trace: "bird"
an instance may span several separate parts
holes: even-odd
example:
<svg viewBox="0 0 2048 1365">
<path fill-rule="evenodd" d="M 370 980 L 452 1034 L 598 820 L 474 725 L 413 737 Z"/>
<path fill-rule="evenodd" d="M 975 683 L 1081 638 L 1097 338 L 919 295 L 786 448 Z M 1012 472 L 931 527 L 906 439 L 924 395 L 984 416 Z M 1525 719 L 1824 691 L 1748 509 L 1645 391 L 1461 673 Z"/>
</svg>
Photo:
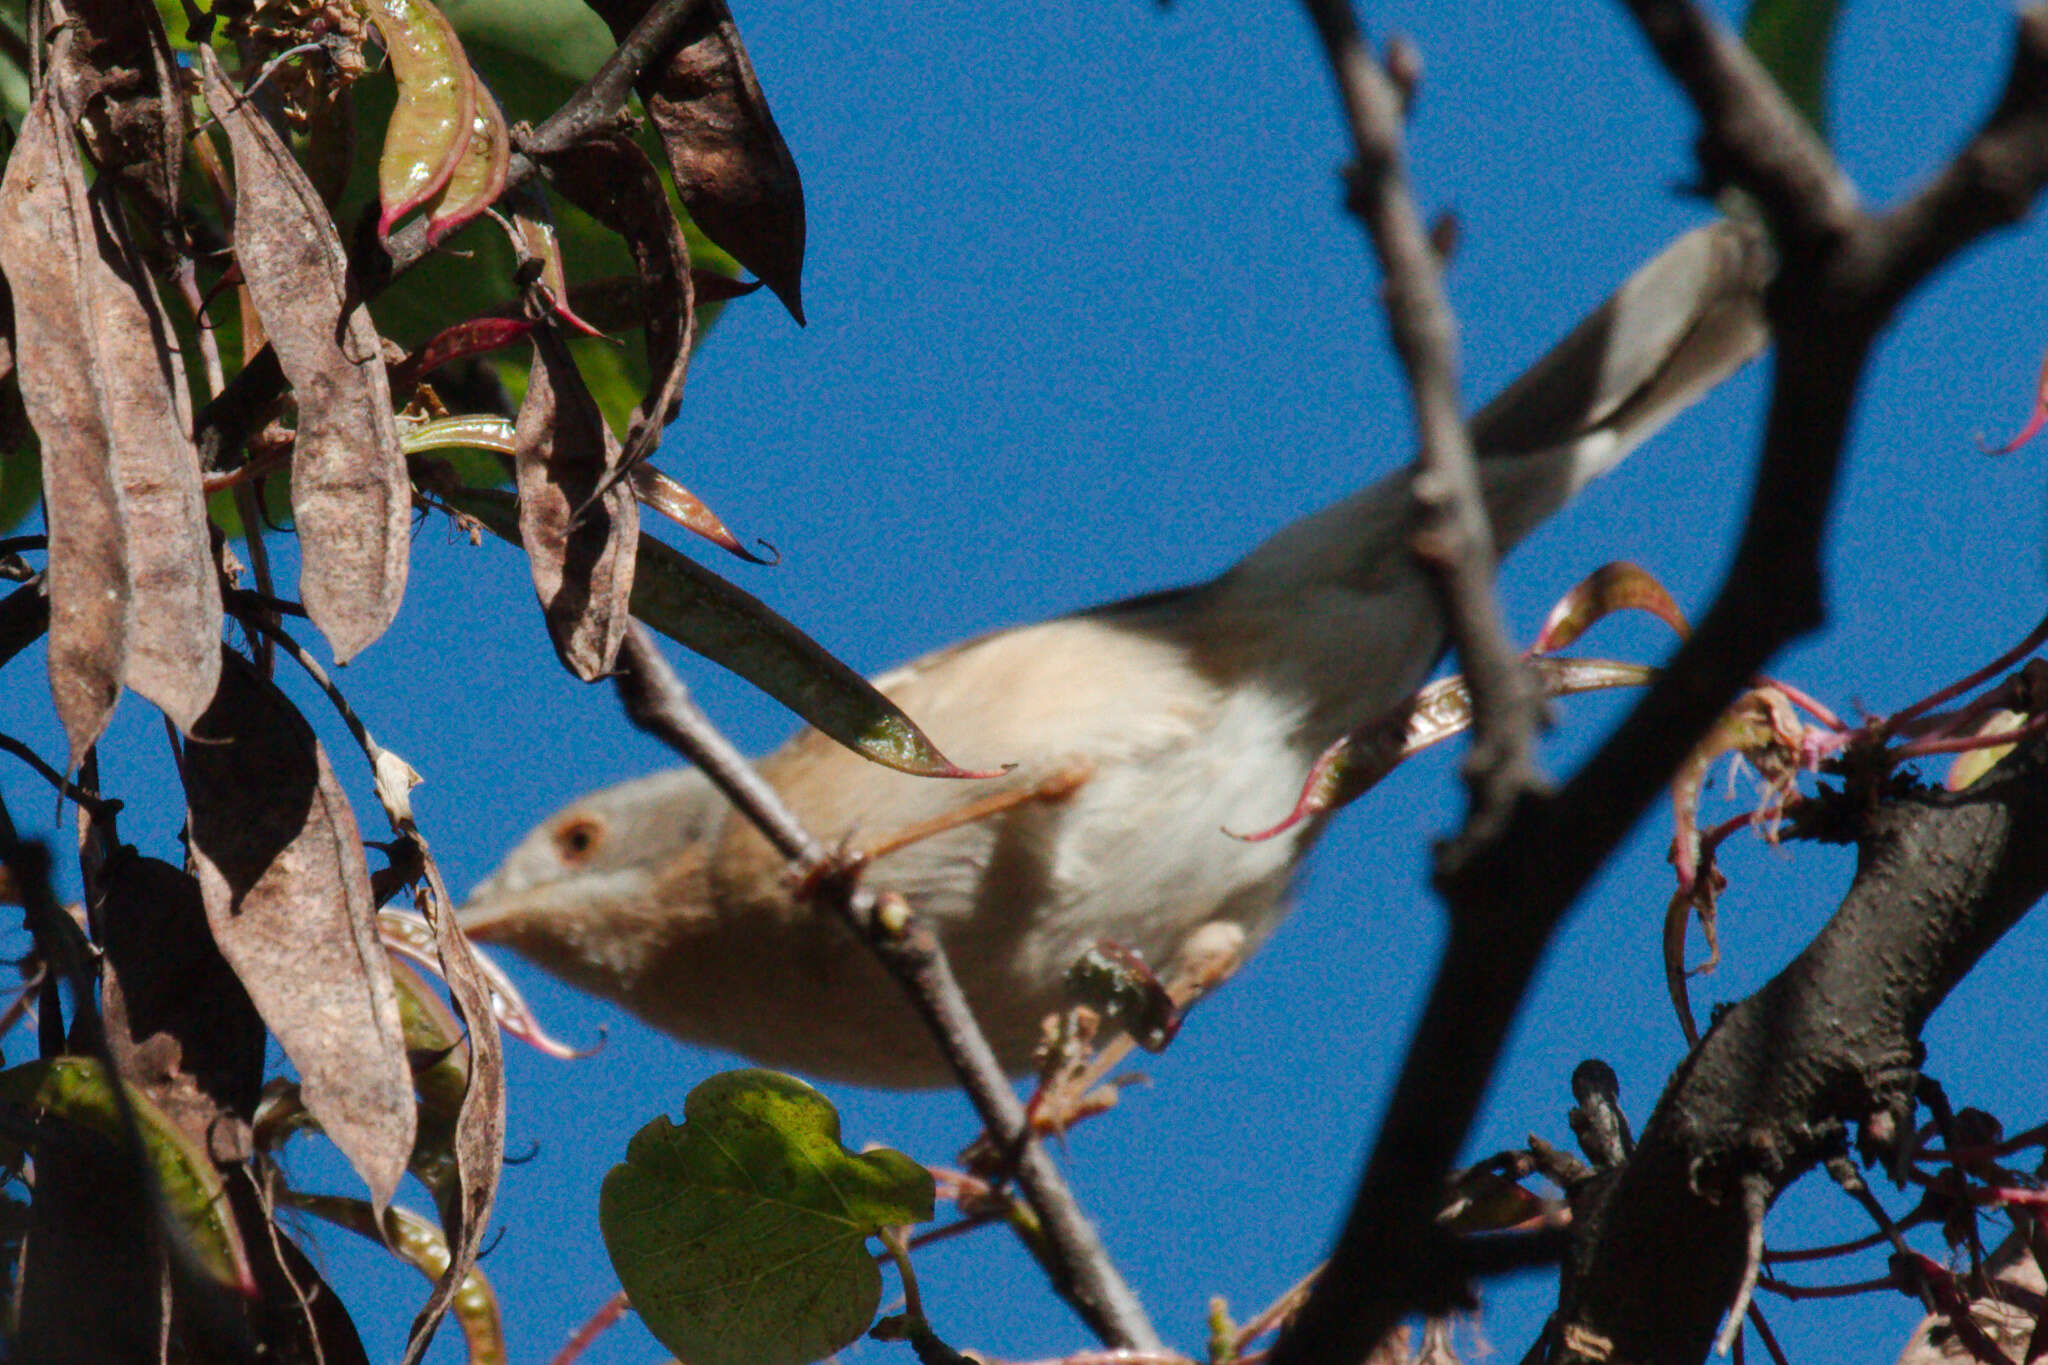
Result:
<svg viewBox="0 0 2048 1365">
<path fill-rule="evenodd" d="M 1140 957 L 1164 980 L 1201 957 L 1249 955 L 1286 914 L 1289 883 L 1325 823 L 1319 816 L 1259 842 L 1231 836 L 1268 827 L 1291 808 L 1315 757 L 1336 739 L 1398 705 L 1425 681 L 1445 650 L 1445 628 L 1433 592 L 1408 547 L 1409 480 L 1402 470 L 1283 528 L 1215 579 L 987 634 L 924 656 L 873 681 L 956 762 L 1002 773 L 977 782 L 911 776 L 877 765 L 807 728 L 757 766 L 819 839 L 888 849 L 863 870 L 872 885 L 900 892 L 933 928 L 998 1060 L 1012 1075 L 1028 1073 L 1071 964 L 1101 942 Z M 460 909 L 462 928 L 676 1036 L 821 1080 L 895 1089 L 946 1085 L 953 1075 L 902 994 L 847 927 L 803 897 L 781 855 L 692 767 L 632 779 L 574 800 L 526 835 Z M 1470 421 L 1482 495 L 1502 552 L 1763 348 L 1770 251 L 1758 227 L 1725 217 L 1679 236 Z"/>
</svg>

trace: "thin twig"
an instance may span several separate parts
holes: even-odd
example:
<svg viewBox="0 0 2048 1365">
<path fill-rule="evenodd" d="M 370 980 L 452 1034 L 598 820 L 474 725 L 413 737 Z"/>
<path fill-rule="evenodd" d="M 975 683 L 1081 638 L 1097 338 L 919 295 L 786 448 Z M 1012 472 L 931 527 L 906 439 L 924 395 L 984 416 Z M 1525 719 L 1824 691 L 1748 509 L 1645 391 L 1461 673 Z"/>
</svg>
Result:
<svg viewBox="0 0 2048 1365">
<path fill-rule="evenodd" d="M 687 26 L 706 17 L 710 7 L 706 0 L 664 0 L 651 6 L 607 60 L 576 95 L 525 139 L 523 150 L 535 158 L 563 151 L 587 138 L 616 126 L 628 93 L 657 59 L 665 58 Z"/>
<path fill-rule="evenodd" d="M 1353 17 L 1350 0 L 1306 0 L 1342 101 L 1358 160 L 1350 175 L 1349 205 L 1368 230 L 1385 279 L 1385 304 L 1394 345 L 1408 382 L 1421 441 L 1413 481 L 1416 554 L 1438 595 L 1473 698 L 1473 741 L 1464 772 L 1472 803 L 1468 837 L 1486 838 L 1524 793 L 1539 784 L 1531 753 L 1540 707 L 1539 695 L 1502 623 L 1492 586 L 1497 555 L 1458 392 L 1455 320 L 1442 290 L 1440 258 L 1415 208 L 1402 150 L 1402 94 L 1373 57 Z"/>
<path fill-rule="evenodd" d="M 2016 645 L 1987 664 L 1886 718 L 1881 727 L 1881 733 L 1888 734 L 1897 731 L 1919 717 L 1974 689 L 2018 663 L 2048 640 L 2048 618 L 2044 618 Z"/>
<path fill-rule="evenodd" d="M 65 798 L 87 811 L 101 816 L 121 809 L 119 800 L 101 798 L 96 791 L 89 790 L 71 782 L 37 755 L 29 746 L 11 736 L 0 734 L 0 750 L 20 759 L 48 782 Z"/>
<path fill-rule="evenodd" d="M 699 708 L 639 622 L 631 622 L 618 659 L 617 687 L 629 720 L 699 766 L 718 789 L 805 876 L 816 876 L 827 909 L 841 916 L 899 983 L 930 1030 L 991 1136 L 1015 1157 L 1017 1182 L 1043 1226 L 1058 1290 L 1072 1302 L 1106 1343 L 1117 1348 L 1158 1351 L 1160 1339 L 1049 1155 L 1031 1133 L 1028 1117 L 969 1008 L 935 935 L 901 897 L 834 874 L 829 853 Z"/>
</svg>

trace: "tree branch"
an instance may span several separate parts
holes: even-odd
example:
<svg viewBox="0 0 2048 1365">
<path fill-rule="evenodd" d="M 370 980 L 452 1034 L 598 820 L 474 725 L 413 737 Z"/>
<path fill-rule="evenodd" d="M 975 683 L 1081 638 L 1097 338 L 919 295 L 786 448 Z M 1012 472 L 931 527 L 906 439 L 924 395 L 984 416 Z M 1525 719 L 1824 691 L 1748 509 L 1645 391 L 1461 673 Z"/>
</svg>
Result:
<svg viewBox="0 0 2048 1365">
<path fill-rule="evenodd" d="M 1842 1146 L 1846 1124 L 1859 1124 L 1867 1150 L 1890 1149 L 1911 1135 L 1921 1026 L 1946 995 L 2048 889 L 2048 844 L 2036 836 L 2048 821 L 2048 740 L 2037 739 L 1985 780 L 1961 793 L 1919 793 L 1881 807 L 1866 823 L 1856 877 L 1836 913 L 1802 953 L 1759 991 L 1725 1013 L 1673 1079 L 1622 1173 L 1576 1212 L 1575 1238 L 1583 1247 L 1559 1308 L 1567 1339 L 1607 1342 L 1618 1360 L 1683 1360 L 1703 1357 L 1747 1263 L 1744 1189 L 1759 1188 L 1771 1199 Z"/>
<path fill-rule="evenodd" d="M 1402 150 L 1401 95 L 1371 53 L 1353 17 L 1350 0 L 1306 0 L 1342 101 L 1358 160 L 1350 172 L 1348 206 L 1366 227 L 1383 273 L 1385 310 L 1416 414 L 1419 443 L 1412 484 L 1414 528 L 1412 546 L 1438 597 L 1473 698 L 1473 741 L 1464 769 L 1471 801 L 1470 833 L 1481 839 L 1498 827 L 1525 791 L 1541 786 L 1531 754 L 1541 699 L 1502 624 L 1493 588 L 1497 558 L 1459 395 L 1455 320 L 1442 290 L 1441 261 L 1416 211 Z"/>
<path fill-rule="evenodd" d="M 1822 621 L 1820 548 L 1853 401 L 1868 351 L 1899 301 L 1934 268 L 2038 195 L 2048 168 L 2048 4 L 2024 13 L 2007 93 L 1974 142 L 1904 215 L 1878 219 L 1859 213 L 1846 179 L 1810 135 L 1788 136 L 1796 115 L 1740 47 L 1684 0 L 1632 0 L 1631 8 L 1667 67 L 1693 98 L 1705 126 L 1699 143 L 1706 174 L 1754 195 L 1776 231 L 1783 266 L 1765 301 L 1778 343 L 1758 477 L 1736 561 L 1700 628 L 1608 742 L 1556 796 L 1525 798 L 1502 835 L 1439 880 L 1447 899 L 1461 908 L 1381 1132 L 1328 1268 L 1300 1317 L 1275 1348 L 1274 1365 L 1352 1365 L 1408 1311 L 1434 1309 L 1456 1295 L 1450 1246 L 1432 1221 L 1435 1194 L 1459 1151 L 1544 949 L 1574 901 L 1727 704 L 1778 649 Z"/>
<path fill-rule="evenodd" d="M 1157 1352 L 1162 1342 L 1051 1158 L 1033 1135 L 1025 1112 L 978 1024 L 933 932 L 900 895 L 867 887 L 835 860 L 695 703 L 640 623 L 632 622 L 618 660 L 617 687 L 629 719 L 700 767 L 732 804 L 807 878 L 813 879 L 828 910 L 839 915 L 901 985 L 942 1050 L 992 1138 L 1015 1157 L 1017 1182 L 1043 1226 L 1056 1286 L 1109 1347 Z"/>
</svg>

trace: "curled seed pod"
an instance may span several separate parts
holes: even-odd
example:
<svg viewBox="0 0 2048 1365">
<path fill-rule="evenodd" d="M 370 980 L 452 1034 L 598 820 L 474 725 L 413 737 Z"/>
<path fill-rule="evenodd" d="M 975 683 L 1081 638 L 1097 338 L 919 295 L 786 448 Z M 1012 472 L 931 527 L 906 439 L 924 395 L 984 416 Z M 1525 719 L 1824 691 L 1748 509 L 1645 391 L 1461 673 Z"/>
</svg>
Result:
<svg viewBox="0 0 2048 1365">
<path fill-rule="evenodd" d="M 408 213 L 436 198 L 453 177 L 473 136 L 477 85 L 453 26 L 429 0 L 355 0 L 358 12 L 375 26 L 385 47 L 399 95 L 387 127 L 378 170 L 381 210 L 378 225 L 379 241 L 387 241 L 392 227 Z"/>
<path fill-rule="evenodd" d="M 499 104 L 473 70 L 470 74 L 473 111 L 469 136 L 452 172 L 430 209 L 427 227 L 429 244 L 437 243 L 488 209 L 504 191 L 510 156 L 510 135 Z"/>
</svg>

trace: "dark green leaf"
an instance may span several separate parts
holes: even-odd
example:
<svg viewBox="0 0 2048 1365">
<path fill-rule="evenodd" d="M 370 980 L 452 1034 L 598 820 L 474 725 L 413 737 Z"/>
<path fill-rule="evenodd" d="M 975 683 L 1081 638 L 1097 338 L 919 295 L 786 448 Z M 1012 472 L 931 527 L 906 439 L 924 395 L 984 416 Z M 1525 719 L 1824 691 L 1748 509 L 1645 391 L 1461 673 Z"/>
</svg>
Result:
<svg viewBox="0 0 2048 1365">
<path fill-rule="evenodd" d="M 1827 138 L 1826 77 L 1833 30 L 1839 8 L 1838 0 L 1754 0 L 1743 26 L 1744 40 L 1824 142 Z"/>
<path fill-rule="evenodd" d="M 135 1114 L 146 1153 L 165 1201 L 189 1233 L 201 1265 L 222 1284 L 250 1289 L 250 1270 L 213 1164 L 141 1092 L 129 1086 L 128 1097 Z M 0 1073 L 0 1100 L 38 1109 L 120 1142 L 122 1130 L 119 1108 L 102 1066 L 92 1058 L 60 1057 L 33 1062 Z"/>
</svg>

